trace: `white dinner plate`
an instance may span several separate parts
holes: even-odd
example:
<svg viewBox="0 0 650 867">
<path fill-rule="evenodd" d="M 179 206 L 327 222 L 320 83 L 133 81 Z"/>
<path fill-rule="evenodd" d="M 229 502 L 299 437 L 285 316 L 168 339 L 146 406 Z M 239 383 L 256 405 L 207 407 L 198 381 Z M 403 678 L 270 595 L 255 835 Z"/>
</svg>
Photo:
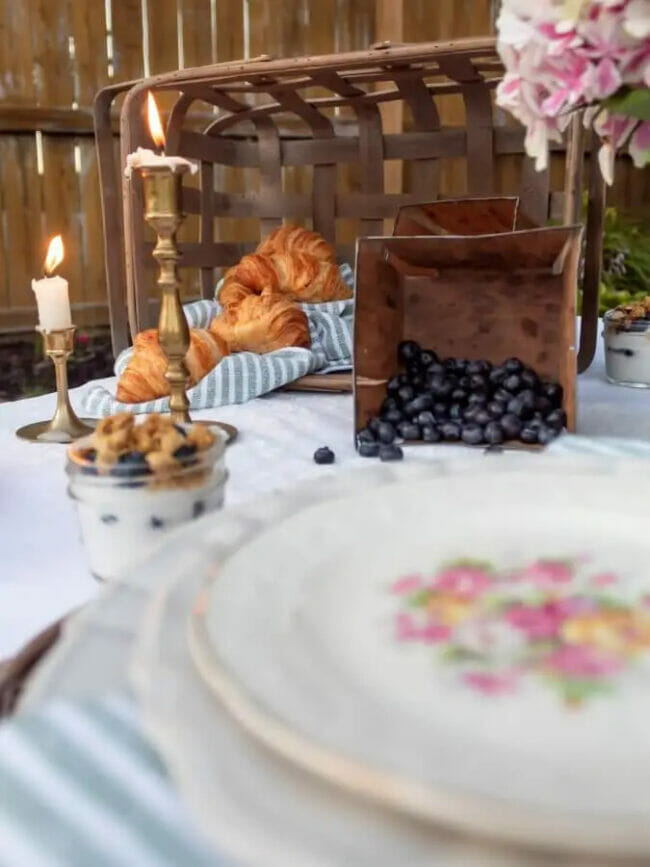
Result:
<svg viewBox="0 0 650 867">
<path fill-rule="evenodd" d="M 650 852 L 650 731 L 650 538 L 647 533 L 650 505 L 641 478 L 540 463 L 539 472 L 529 472 L 530 463 L 503 460 L 498 466 L 375 489 L 308 508 L 255 537 L 224 563 L 191 618 L 190 639 L 197 668 L 239 723 L 268 747 L 307 770 L 354 793 L 407 814 L 514 841 L 608 852 Z"/>
</svg>

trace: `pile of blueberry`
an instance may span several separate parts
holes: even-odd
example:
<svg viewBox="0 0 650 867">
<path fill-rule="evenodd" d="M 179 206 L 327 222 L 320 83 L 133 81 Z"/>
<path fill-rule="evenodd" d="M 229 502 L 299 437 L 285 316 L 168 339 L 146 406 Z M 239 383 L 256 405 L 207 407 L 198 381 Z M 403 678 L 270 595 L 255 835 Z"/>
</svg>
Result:
<svg viewBox="0 0 650 867">
<path fill-rule="evenodd" d="M 541 379 L 536 372 L 516 358 L 509 358 L 498 366 L 484 360 L 440 359 L 432 350 L 423 350 L 415 341 L 402 341 L 398 348 L 398 360 L 402 369 L 387 382 L 387 393 L 378 416 L 371 418 L 366 427 L 357 434 L 357 446 L 360 455 L 370 457 L 381 456 L 385 446 L 394 448 L 396 441 L 461 442 L 471 445 L 498 445 L 505 441 L 517 440 L 527 444 L 545 445 L 559 435 L 566 424 L 566 415 L 562 407 L 563 391 L 558 383 Z"/>
</svg>

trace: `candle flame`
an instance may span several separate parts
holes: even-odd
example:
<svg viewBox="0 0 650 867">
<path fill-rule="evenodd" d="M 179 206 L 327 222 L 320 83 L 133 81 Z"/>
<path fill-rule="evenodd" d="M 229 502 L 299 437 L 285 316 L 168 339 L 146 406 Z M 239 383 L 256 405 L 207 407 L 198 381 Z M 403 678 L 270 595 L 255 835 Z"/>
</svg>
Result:
<svg viewBox="0 0 650 867">
<path fill-rule="evenodd" d="M 43 267 L 44 272 L 46 276 L 51 276 L 64 259 L 64 247 L 61 235 L 57 235 L 52 238 L 49 244 Z"/>
<path fill-rule="evenodd" d="M 147 97 L 147 107 L 149 131 L 155 144 L 162 149 L 164 149 L 165 143 L 165 137 L 158 108 L 154 98 L 150 91 Z"/>
</svg>

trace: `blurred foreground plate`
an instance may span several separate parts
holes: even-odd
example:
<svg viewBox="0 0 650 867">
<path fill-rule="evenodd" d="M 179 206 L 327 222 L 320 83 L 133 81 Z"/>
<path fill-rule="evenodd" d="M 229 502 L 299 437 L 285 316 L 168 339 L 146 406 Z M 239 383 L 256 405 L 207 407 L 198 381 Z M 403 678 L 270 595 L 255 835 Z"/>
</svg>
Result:
<svg viewBox="0 0 650 867">
<path fill-rule="evenodd" d="M 648 785 L 650 690 L 650 502 L 636 475 L 550 461 L 530 473 L 530 463 L 500 458 L 501 464 L 365 490 L 307 508 L 254 537 L 223 563 L 213 583 L 199 595 L 190 623 L 191 653 L 202 677 L 244 729 L 276 754 L 357 796 L 403 814 L 515 842 L 609 853 L 650 853 L 650 789 Z"/>
</svg>

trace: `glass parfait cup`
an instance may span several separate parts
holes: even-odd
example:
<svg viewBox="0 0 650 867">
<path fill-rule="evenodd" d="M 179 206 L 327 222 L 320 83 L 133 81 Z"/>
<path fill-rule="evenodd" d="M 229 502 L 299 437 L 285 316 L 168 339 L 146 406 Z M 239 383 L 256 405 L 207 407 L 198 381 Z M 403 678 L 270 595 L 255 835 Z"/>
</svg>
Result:
<svg viewBox="0 0 650 867">
<path fill-rule="evenodd" d="M 217 427 L 211 429 L 217 439 L 210 447 L 176 461 L 174 466 L 157 473 L 127 466 L 116 465 L 104 473 L 92 462 L 81 457 L 77 452 L 91 446 L 91 437 L 78 440 L 68 448 L 68 493 L 76 505 L 82 536 L 93 575 L 100 580 L 110 580 L 148 558 L 172 528 L 220 508 L 224 502 L 227 473 L 224 460 L 225 438 Z"/>
<path fill-rule="evenodd" d="M 650 318 L 625 319 L 616 314 L 617 310 L 609 310 L 603 316 L 603 333 L 605 353 L 606 376 L 609 381 L 616 384 L 642 388 L 650 388 Z"/>
</svg>

